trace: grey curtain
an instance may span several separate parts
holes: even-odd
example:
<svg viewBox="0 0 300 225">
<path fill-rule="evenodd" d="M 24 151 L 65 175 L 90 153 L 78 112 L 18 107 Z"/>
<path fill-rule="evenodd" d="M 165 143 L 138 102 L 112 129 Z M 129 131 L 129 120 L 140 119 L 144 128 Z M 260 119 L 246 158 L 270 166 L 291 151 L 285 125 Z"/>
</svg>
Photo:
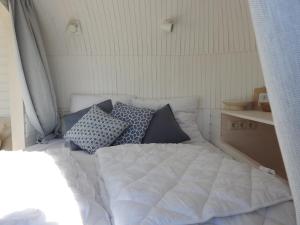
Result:
<svg viewBox="0 0 300 225">
<path fill-rule="evenodd" d="M 264 76 L 272 108 L 275 126 L 289 180 L 295 204 L 298 224 L 300 224 L 300 0 L 249 0 L 250 7 L 254 26 L 257 40 L 257 44 L 262 65 Z"/>
<path fill-rule="evenodd" d="M 40 135 L 39 139 L 46 141 L 54 137 L 59 123 L 59 119 L 57 109 L 56 98 L 52 83 L 46 55 L 36 14 L 32 0 L 10 0 L 9 4 L 16 35 L 16 42 L 19 52 L 19 59 L 22 71 L 18 75 L 22 85 L 23 97 L 25 108 L 27 114 L 30 122 L 39 133 Z"/>
<path fill-rule="evenodd" d="M 6 0 L 0 0 L 0 4 L 1 2 L 7 9 L 8 7 L 8 1 Z"/>
</svg>

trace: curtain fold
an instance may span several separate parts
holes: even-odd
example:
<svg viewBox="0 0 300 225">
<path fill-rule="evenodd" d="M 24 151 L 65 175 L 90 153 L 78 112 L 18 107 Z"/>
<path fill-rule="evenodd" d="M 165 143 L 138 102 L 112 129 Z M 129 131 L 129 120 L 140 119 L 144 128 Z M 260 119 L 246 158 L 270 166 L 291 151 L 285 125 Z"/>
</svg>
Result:
<svg viewBox="0 0 300 225">
<path fill-rule="evenodd" d="M 258 49 L 267 88 L 269 95 L 276 130 L 289 181 L 293 196 L 295 205 L 298 225 L 300 222 L 300 0 L 249 0 L 250 9 L 256 36 Z"/>
<path fill-rule="evenodd" d="M 39 133 L 39 140 L 46 141 L 54 137 L 59 124 L 59 119 L 57 109 L 56 98 L 52 82 L 43 42 L 36 14 L 32 0 L 10 0 L 10 10 L 15 31 L 15 42 L 19 51 L 19 66 L 22 72 L 18 74 L 18 77 L 21 82 L 23 96 L 24 106 L 30 122 Z"/>
<path fill-rule="evenodd" d="M 7 9 L 8 7 L 8 0 L 0 0 L 0 4 L 1 2 Z"/>
</svg>

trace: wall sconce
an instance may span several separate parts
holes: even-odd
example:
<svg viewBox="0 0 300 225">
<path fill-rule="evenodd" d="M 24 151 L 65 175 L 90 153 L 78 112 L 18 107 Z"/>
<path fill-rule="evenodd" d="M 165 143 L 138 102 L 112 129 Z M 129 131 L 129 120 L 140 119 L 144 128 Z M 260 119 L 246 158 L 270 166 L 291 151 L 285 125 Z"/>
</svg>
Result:
<svg viewBox="0 0 300 225">
<path fill-rule="evenodd" d="M 82 29 L 81 31 L 81 24 L 79 20 L 71 19 L 73 20 L 70 20 L 66 28 L 67 32 L 71 34 L 77 34 L 81 33 Z"/>
<path fill-rule="evenodd" d="M 161 29 L 162 30 L 169 33 L 173 31 L 174 25 L 174 23 L 172 19 L 166 19 L 161 25 L 160 27 Z"/>
</svg>

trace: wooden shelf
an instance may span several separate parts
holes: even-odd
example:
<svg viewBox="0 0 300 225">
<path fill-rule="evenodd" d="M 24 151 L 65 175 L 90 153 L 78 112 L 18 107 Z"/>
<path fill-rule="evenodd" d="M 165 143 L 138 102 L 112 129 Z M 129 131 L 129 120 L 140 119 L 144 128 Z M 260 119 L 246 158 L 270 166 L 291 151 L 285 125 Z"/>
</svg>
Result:
<svg viewBox="0 0 300 225">
<path fill-rule="evenodd" d="M 238 111 L 222 110 L 222 114 L 223 114 L 240 118 L 254 121 L 274 126 L 272 115 L 272 113 L 270 112 L 256 111 L 252 110 L 248 111 Z"/>
<path fill-rule="evenodd" d="M 248 161 L 257 162 L 265 167 L 273 169 L 280 176 L 286 179 L 286 173 L 279 146 L 271 113 L 259 111 L 235 111 L 223 110 L 221 116 L 221 140 L 233 148 L 228 148 L 229 154 L 237 158 L 245 159 Z M 238 121 L 244 122 L 243 121 L 251 120 L 255 125 L 251 127 L 243 126 L 236 128 L 232 124 Z"/>
</svg>

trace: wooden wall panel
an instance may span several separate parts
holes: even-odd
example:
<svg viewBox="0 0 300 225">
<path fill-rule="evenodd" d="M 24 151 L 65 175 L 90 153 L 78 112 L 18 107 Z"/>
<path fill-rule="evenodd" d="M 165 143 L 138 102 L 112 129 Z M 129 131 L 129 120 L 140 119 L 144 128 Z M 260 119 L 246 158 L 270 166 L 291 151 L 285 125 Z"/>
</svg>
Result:
<svg viewBox="0 0 300 225">
<path fill-rule="evenodd" d="M 220 111 L 223 99 L 250 99 L 254 88 L 264 84 L 248 7 L 247 0 L 88 0 L 34 0 L 39 17 L 45 42 L 50 65 L 58 98 L 59 109 L 67 112 L 71 93 L 119 93 L 132 94 L 143 97 L 197 96 L 201 97 L 201 112 L 199 116 L 202 131 L 206 137 L 216 142 L 219 137 L 219 123 Z M 72 35 L 66 32 L 66 26 L 71 18 L 80 19 L 83 33 L 76 35 Z M 165 18 L 173 18 L 175 22 L 174 32 L 170 33 L 163 33 L 159 27 Z"/>
<path fill-rule="evenodd" d="M 7 24 L 5 24 L 5 20 L 2 20 L 1 10 L 5 10 L 2 8 L 0 8 L 0 117 L 5 117 L 9 116 L 9 69 L 8 62 L 9 52 L 8 47 L 7 32 L 8 34 Z"/>
<path fill-rule="evenodd" d="M 171 56 L 194 55 L 215 53 L 250 52 L 256 51 L 256 45 L 247 4 L 247 0 L 134 0 L 91 0 L 87 1 L 81 0 L 34 0 L 40 16 L 49 55 L 146 55 L 162 55 Z M 71 35 L 66 32 L 66 25 L 71 18 L 80 19 L 83 31 L 82 35 Z M 158 26 L 167 18 L 173 18 L 175 25 L 174 33 L 163 33 Z"/>
<path fill-rule="evenodd" d="M 60 107 L 64 110 L 68 110 L 69 106 L 69 98 L 72 93 L 123 93 L 146 97 L 192 96 L 196 95 L 202 98 L 201 108 L 221 109 L 223 99 L 242 99 L 246 100 L 250 98 L 253 88 L 263 84 L 260 72 L 259 64 L 256 53 L 237 53 L 239 54 L 217 55 L 183 56 L 171 56 L 167 57 L 163 56 L 49 56 L 49 61 L 53 76 L 56 89 L 59 97 L 58 102 Z M 253 68 L 248 68 L 250 63 L 254 64 Z M 253 79 L 248 79 L 250 75 Z"/>
</svg>

